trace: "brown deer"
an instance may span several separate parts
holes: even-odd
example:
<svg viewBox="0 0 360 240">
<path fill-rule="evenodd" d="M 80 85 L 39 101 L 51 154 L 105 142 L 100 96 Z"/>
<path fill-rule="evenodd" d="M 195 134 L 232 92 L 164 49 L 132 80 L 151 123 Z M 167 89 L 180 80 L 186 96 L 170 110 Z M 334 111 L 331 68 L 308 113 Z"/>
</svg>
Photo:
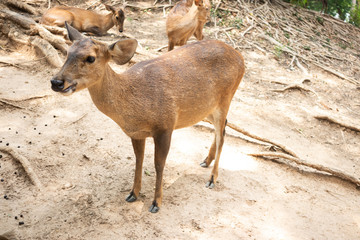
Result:
<svg viewBox="0 0 360 240">
<path fill-rule="evenodd" d="M 69 38 L 73 43 L 68 52 L 67 58 L 62 68 L 51 80 L 52 89 L 65 95 L 69 95 L 77 91 L 87 88 L 95 105 L 102 112 L 116 122 L 131 139 L 136 159 L 136 164 L 133 188 L 125 201 L 132 202 L 138 198 L 141 187 L 145 142 L 146 137 L 153 137 L 155 145 L 155 155 L 154 159 L 156 174 L 155 196 L 149 211 L 154 213 L 158 211 L 162 201 L 163 192 L 162 187 L 163 171 L 170 145 L 173 130 L 190 126 L 206 118 L 213 123 L 215 130 L 215 137 L 207 157 L 200 165 L 207 168 L 215 158 L 211 176 L 205 187 L 214 188 L 218 175 L 219 159 L 224 141 L 226 118 L 231 101 L 244 74 L 244 61 L 242 55 L 231 47 L 221 41 L 213 40 L 201 41 L 184 46 L 154 59 L 140 62 L 136 64 L 121 74 L 115 73 L 108 64 L 109 60 L 113 60 L 118 64 L 125 64 L 132 58 L 137 46 L 137 41 L 133 39 L 121 40 L 108 46 L 101 42 L 83 37 L 77 30 L 66 24 Z"/>
<path fill-rule="evenodd" d="M 209 17 L 210 11 L 211 6 L 209 0 L 182 0 L 175 5 L 171 10 L 168 15 L 166 25 L 166 30 L 169 41 L 168 42 L 168 50 L 170 51 L 176 46 L 180 46 L 185 45 L 189 38 L 193 35 L 199 40 L 203 40 L 203 35 L 202 33 L 204 25 Z"/>
<path fill-rule="evenodd" d="M 47 25 L 55 25 L 61 27 L 65 26 L 65 22 L 66 22 L 78 30 L 82 32 L 88 32 L 92 33 L 96 35 L 105 35 L 109 29 L 115 25 L 119 32 L 123 32 L 123 27 L 125 18 L 124 7 L 116 9 L 114 7 L 104 4 L 106 9 L 112 13 L 106 15 L 102 15 L 91 11 L 78 8 L 65 6 L 58 6 L 50 9 L 45 12 L 40 21 L 40 23 Z"/>
</svg>

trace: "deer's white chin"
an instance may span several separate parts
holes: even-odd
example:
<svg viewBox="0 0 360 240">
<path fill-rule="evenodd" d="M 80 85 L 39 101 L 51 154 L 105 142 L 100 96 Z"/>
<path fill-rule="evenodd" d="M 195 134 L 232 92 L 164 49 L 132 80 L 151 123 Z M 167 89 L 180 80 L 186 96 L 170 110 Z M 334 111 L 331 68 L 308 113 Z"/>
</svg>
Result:
<svg viewBox="0 0 360 240">
<path fill-rule="evenodd" d="M 73 84 L 75 85 L 72 85 L 65 89 L 61 91 L 62 94 L 66 96 L 68 96 L 75 92 L 76 90 L 76 85 L 78 84 Z"/>
</svg>

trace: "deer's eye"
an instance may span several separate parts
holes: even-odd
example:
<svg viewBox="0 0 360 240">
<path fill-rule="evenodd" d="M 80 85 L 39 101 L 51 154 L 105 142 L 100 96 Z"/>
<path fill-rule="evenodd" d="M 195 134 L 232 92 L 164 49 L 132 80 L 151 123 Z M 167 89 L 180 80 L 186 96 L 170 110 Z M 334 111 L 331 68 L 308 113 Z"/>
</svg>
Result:
<svg viewBox="0 0 360 240">
<path fill-rule="evenodd" d="M 86 62 L 91 63 L 93 63 L 95 61 L 95 57 L 91 56 L 89 56 L 86 58 Z"/>
<path fill-rule="evenodd" d="M 117 21 L 119 18 L 117 15 L 116 17 Z"/>
</svg>

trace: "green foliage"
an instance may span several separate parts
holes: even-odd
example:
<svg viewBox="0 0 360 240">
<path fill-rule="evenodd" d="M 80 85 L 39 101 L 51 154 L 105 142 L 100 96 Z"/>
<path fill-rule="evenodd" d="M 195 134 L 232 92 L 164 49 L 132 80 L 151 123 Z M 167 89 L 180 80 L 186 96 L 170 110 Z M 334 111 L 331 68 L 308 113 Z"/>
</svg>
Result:
<svg viewBox="0 0 360 240">
<path fill-rule="evenodd" d="M 243 20 L 236 16 L 235 16 L 228 11 L 219 9 L 215 11 L 216 10 L 212 9 L 211 8 L 210 13 L 212 17 L 216 17 L 218 22 L 217 23 L 219 26 L 234 27 L 238 29 L 240 29 L 243 25 Z"/>
<path fill-rule="evenodd" d="M 316 17 L 317 22 L 319 22 L 322 26 L 324 23 L 324 18 L 323 18 L 319 16 Z"/>
<path fill-rule="evenodd" d="M 274 49 L 275 58 L 277 59 L 281 59 L 279 58 L 283 55 L 283 51 L 282 47 L 279 46 L 275 46 Z"/>
<path fill-rule="evenodd" d="M 327 9 L 320 0 L 282 0 L 291 3 L 301 7 L 317 11 L 325 11 L 323 12 L 339 18 L 342 20 L 347 21 L 359 27 L 360 25 L 360 9 L 359 4 L 352 10 L 352 0 L 327 0 Z M 323 18 L 317 16 L 316 20 L 321 24 L 323 24 Z M 298 20 L 303 20 L 302 18 Z"/>
<path fill-rule="evenodd" d="M 360 4 L 356 6 L 355 7 L 350 13 L 350 17 L 349 22 L 353 24 L 358 27 L 360 27 Z"/>
<path fill-rule="evenodd" d="M 232 21 L 231 26 L 232 26 L 238 29 L 240 29 L 243 24 L 243 23 L 242 19 L 236 18 Z"/>
</svg>

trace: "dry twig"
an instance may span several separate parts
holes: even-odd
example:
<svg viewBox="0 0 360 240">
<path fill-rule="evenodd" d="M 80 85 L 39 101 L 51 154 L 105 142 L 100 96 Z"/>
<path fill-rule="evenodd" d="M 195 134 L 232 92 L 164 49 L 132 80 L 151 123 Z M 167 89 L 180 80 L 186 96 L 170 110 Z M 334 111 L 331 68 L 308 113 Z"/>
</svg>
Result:
<svg viewBox="0 0 360 240">
<path fill-rule="evenodd" d="M 14 67 L 24 70 L 24 68 L 19 65 L 15 63 L 6 62 L 4 61 L 0 61 L 0 64 L 4 64 L 5 65 Z"/>
<path fill-rule="evenodd" d="M 38 11 L 34 8 L 28 4 L 23 2 L 24 1 L 12 0 L 4 0 L 6 5 L 11 6 L 16 8 L 27 12 L 31 14 L 36 15 L 38 14 Z"/>
<path fill-rule="evenodd" d="M 18 109 L 24 109 L 24 108 L 15 104 L 10 102 L 10 101 L 4 99 L 0 99 L 0 105 L 4 104 L 3 105 Z"/>
<path fill-rule="evenodd" d="M 347 174 L 337 169 L 326 167 L 322 165 L 318 164 L 310 163 L 297 157 L 290 156 L 286 154 L 281 153 L 267 152 L 259 152 L 261 153 L 247 154 L 254 157 L 261 157 L 265 159 L 270 158 L 281 158 L 289 160 L 299 165 L 305 166 L 316 170 L 330 174 L 333 176 L 352 183 L 356 185 L 358 187 L 360 187 L 360 178 L 357 178 Z"/>
<path fill-rule="evenodd" d="M 24 169 L 30 179 L 31 182 L 41 191 L 43 188 L 43 186 L 37 175 L 34 171 L 31 164 L 28 160 L 28 159 L 16 152 L 11 148 L 9 147 L 0 147 L 0 151 L 9 155 L 20 163 Z"/>
<path fill-rule="evenodd" d="M 347 120 L 342 117 L 336 117 L 328 115 L 316 115 L 313 117 L 319 120 L 323 120 L 327 121 L 331 123 L 337 124 L 348 129 L 358 132 L 360 132 L 360 126 L 356 126 L 356 124 L 352 123 L 348 118 Z"/>
<path fill-rule="evenodd" d="M 269 143 L 281 149 L 288 154 L 289 154 L 292 156 L 297 157 L 297 155 L 291 150 L 285 146 L 281 144 L 275 142 L 266 138 L 257 136 L 243 129 L 228 121 L 227 124 L 227 126 L 236 131 L 244 135 L 262 142 Z M 210 123 L 212 124 L 211 122 L 205 119 L 202 121 Z"/>
</svg>

